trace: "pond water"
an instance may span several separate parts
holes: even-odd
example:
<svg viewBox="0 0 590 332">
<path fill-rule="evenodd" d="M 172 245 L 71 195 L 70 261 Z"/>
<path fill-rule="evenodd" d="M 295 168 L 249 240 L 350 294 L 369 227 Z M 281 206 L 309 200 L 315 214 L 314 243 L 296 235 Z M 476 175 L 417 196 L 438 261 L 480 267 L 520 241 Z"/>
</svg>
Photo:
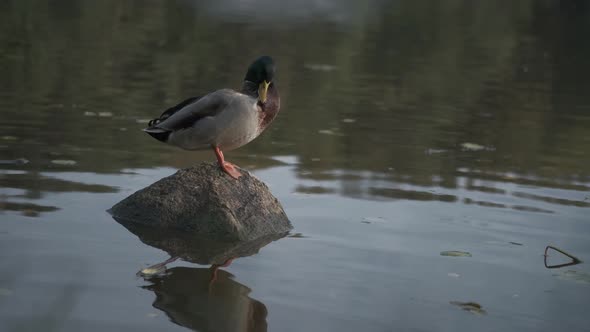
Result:
<svg viewBox="0 0 590 332">
<path fill-rule="evenodd" d="M 590 260 L 590 112 L 590 6 L 583 1 L 319 1 L 199 1 L 65 0 L 61 1 L 7 0 L 0 2 L 0 330 L 5 331 L 167 331 L 191 329 L 201 331 L 531 331 L 588 330 L 587 308 L 590 304 L 590 269 L 586 263 L 557 269 L 544 268 L 544 248 L 551 244 L 585 261 Z M 283 103 L 280 114 L 269 129 L 250 145 L 225 154 L 229 160 L 249 170 L 270 186 L 296 228 L 291 236 L 275 241 L 219 270 L 213 283 L 209 266 L 180 261 L 170 264 L 167 272 L 150 279 L 136 277 L 136 271 L 169 258 L 165 251 L 146 245 L 105 213 L 115 202 L 179 169 L 215 159 L 211 151 L 187 152 L 160 143 L 141 132 L 147 121 L 182 99 L 224 87 L 239 88 L 248 63 L 261 54 L 273 55 L 278 65 L 277 81 Z M 565 260 L 559 253 L 551 252 L 549 259 Z"/>
</svg>

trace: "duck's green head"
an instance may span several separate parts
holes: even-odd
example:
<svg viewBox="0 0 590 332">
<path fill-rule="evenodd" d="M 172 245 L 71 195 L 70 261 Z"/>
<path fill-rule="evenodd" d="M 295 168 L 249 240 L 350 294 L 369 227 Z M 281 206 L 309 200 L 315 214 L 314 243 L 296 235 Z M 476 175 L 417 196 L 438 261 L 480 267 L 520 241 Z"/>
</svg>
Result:
<svg viewBox="0 0 590 332">
<path fill-rule="evenodd" d="M 258 98 L 262 103 L 266 103 L 267 91 L 269 86 L 274 78 L 275 70 L 275 66 L 274 62 L 272 58 L 268 56 L 262 56 L 257 59 L 249 66 L 248 71 L 246 75 L 245 80 L 255 83 L 258 87 Z"/>
</svg>

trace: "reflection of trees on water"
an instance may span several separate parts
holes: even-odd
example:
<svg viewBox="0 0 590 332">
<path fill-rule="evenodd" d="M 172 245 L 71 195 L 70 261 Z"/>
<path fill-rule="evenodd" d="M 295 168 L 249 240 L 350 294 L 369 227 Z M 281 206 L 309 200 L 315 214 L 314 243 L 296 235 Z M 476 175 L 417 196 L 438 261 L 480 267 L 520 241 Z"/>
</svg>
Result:
<svg viewBox="0 0 590 332">
<path fill-rule="evenodd" d="M 9 172 L 0 177 L 0 188 L 8 188 L 0 194 L 0 210 L 19 211 L 25 216 L 36 217 L 41 213 L 59 210 L 57 206 L 49 206 L 32 203 L 32 201 L 43 199 L 47 192 L 76 192 L 99 193 L 114 193 L 118 191 L 118 188 L 100 184 L 90 184 L 73 181 L 50 176 L 36 171 L 28 172 Z M 12 201 L 23 199 L 28 200 L 27 202 Z"/>
<path fill-rule="evenodd" d="M 405 176 L 371 173 L 365 176 L 339 172 L 339 174 L 317 172 L 310 176 L 306 172 L 301 178 L 304 184 L 296 186 L 296 192 L 303 194 L 337 194 L 356 198 L 374 200 L 398 200 L 431 201 L 454 203 L 460 202 L 468 205 L 473 204 L 486 207 L 501 208 L 510 208 L 516 210 L 531 212 L 554 213 L 552 209 L 557 205 L 584 208 L 590 208 L 590 203 L 584 194 L 590 191 L 590 187 L 585 184 L 565 181 L 553 181 L 542 178 L 528 177 L 507 173 L 483 173 L 479 171 L 469 171 L 463 170 L 456 173 L 453 185 L 449 186 L 439 177 L 434 176 L 428 181 L 415 181 L 406 175 Z M 567 191 L 575 198 L 565 198 L 548 194 L 539 194 L 544 189 Z M 519 185 L 518 189 L 502 189 Z M 507 200 L 514 204 L 506 204 Z M 543 208 L 535 206 L 542 204 Z"/>
<path fill-rule="evenodd" d="M 239 86 L 246 64 L 259 53 L 273 53 L 279 65 L 278 81 L 283 99 L 283 110 L 276 122 L 260 139 L 235 152 L 236 162 L 253 163 L 256 168 L 272 164 L 268 156 L 287 155 L 297 156 L 296 172 L 301 179 L 330 177 L 336 170 L 346 170 L 345 175 L 362 173 L 358 180 L 335 177 L 340 184 L 336 190 L 324 184 L 310 184 L 318 191 L 335 191 L 348 196 L 369 196 L 388 188 L 386 197 L 399 196 L 399 190 L 429 192 L 419 188 L 400 189 L 370 184 L 376 180 L 421 187 L 464 188 L 463 178 L 477 182 L 494 181 L 511 183 L 529 179 L 544 187 L 570 189 L 578 183 L 589 183 L 590 144 L 587 109 L 590 99 L 587 94 L 590 47 L 584 41 L 590 30 L 588 6 L 580 6 L 580 2 L 557 2 L 522 1 L 511 3 L 456 1 L 435 2 L 374 1 L 365 7 L 349 1 L 338 8 L 343 13 L 324 19 L 311 8 L 296 19 L 281 19 L 280 12 L 268 11 L 279 18 L 257 21 L 246 12 L 222 9 L 234 2 L 219 2 L 215 10 L 205 10 L 200 2 L 65 1 L 59 7 L 35 0 L 6 2 L 0 14 L 0 74 L 3 78 L 0 106 L 8 122 L 0 125 L 3 132 L 18 139 L 0 143 L 4 158 L 31 160 L 30 168 L 45 164 L 56 155 L 78 161 L 78 170 L 115 171 L 125 168 L 191 164 L 185 153 L 155 143 L 138 132 L 141 120 L 157 115 L 159 110 L 190 95 L 226 86 Z M 480 151 L 464 151 L 462 143 L 477 143 L 486 149 Z M 404 196 L 423 199 L 429 195 L 412 193 Z M 101 117 L 97 114 L 107 111 L 113 116 Z M 256 161 L 247 158 L 256 153 Z"/>
</svg>

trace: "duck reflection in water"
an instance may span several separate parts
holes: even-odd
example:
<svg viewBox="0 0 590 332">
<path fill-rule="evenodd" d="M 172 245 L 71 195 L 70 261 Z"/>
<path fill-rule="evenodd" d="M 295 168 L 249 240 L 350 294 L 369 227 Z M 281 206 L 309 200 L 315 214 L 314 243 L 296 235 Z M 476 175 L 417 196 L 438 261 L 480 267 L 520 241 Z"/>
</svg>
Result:
<svg viewBox="0 0 590 332">
<path fill-rule="evenodd" d="M 211 282 L 212 270 L 207 268 L 173 267 L 164 274 L 155 276 L 149 279 L 150 284 L 142 287 L 154 292 L 156 296 L 153 306 L 165 313 L 173 323 L 198 331 L 267 331 L 267 310 L 264 304 L 248 296 L 251 290 L 244 285 L 234 280 L 232 274 L 223 270 L 216 270 L 215 282 Z"/>
<path fill-rule="evenodd" d="M 227 266 L 236 258 L 254 255 L 264 246 L 287 235 L 287 233 L 263 237 L 252 241 L 232 242 L 216 242 L 187 235 L 180 232 L 155 230 L 151 228 L 117 220 L 121 224 L 138 237 L 143 243 L 167 252 L 172 258 L 138 272 L 149 284 L 141 287 L 155 293 L 154 307 L 165 312 L 172 322 L 191 329 L 201 331 L 267 331 L 267 310 L 264 304 L 248 296 L 251 291 L 248 287 L 236 281 L 230 273 L 221 269 Z M 178 259 L 202 265 L 210 265 L 210 268 L 174 267 L 166 270 L 166 265 Z"/>
</svg>

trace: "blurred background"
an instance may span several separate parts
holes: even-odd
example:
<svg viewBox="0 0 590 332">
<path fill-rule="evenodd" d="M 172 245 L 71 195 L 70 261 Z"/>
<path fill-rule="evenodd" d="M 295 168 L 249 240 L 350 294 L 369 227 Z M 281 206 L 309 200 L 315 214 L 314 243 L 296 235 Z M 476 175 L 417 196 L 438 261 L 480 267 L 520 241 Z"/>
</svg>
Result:
<svg viewBox="0 0 590 332">
<path fill-rule="evenodd" d="M 188 328 L 199 331 L 250 330 L 292 331 L 489 330 L 585 330 L 590 271 L 586 265 L 548 271 L 543 265 L 543 248 L 551 243 L 585 260 L 590 259 L 590 176 L 590 5 L 583 1 L 398 1 L 260 0 L 176 1 L 5 0 L 0 3 L 0 295 L 0 330 L 167 330 Z M 148 121 L 179 101 L 221 88 L 239 88 L 249 63 L 261 54 L 271 55 L 277 63 L 277 84 L 282 98 L 281 112 L 272 125 L 251 144 L 225 155 L 231 161 L 248 169 L 270 186 L 294 224 L 296 236 L 277 241 L 224 269 L 217 292 L 202 288 L 208 269 L 185 261 L 156 280 L 135 279 L 138 268 L 167 258 L 164 251 L 144 245 L 104 211 L 127 195 L 183 168 L 214 159 L 213 152 L 187 152 L 159 143 L 141 131 Z M 457 302 L 478 302 L 484 313 L 453 305 Z M 450 257 L 441 254 L 455 249 L 471 257 Z"/>
</svg>

